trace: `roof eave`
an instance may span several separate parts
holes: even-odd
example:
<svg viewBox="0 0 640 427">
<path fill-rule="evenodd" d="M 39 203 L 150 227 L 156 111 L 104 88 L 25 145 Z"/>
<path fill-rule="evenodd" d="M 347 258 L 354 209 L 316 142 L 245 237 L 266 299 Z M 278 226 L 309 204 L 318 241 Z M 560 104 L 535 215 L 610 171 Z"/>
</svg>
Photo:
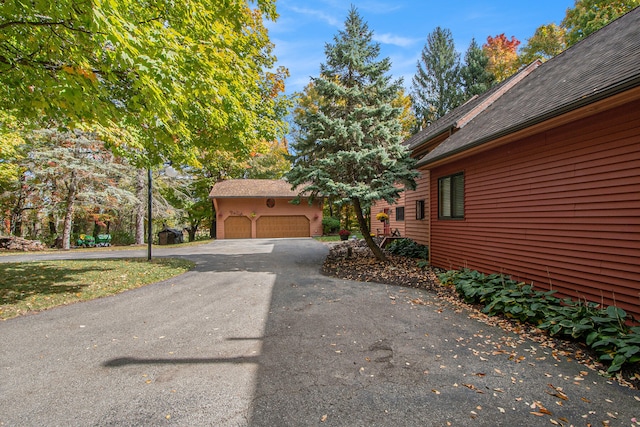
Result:
<svg viewBox="0 0 640 427">
<path fill-rule="evenodd" d="M 421 142 L 408 146 L 407 148 L 412 151 L 416 149 L 445 134 L 450 134 L 456 127 L 457 122 L 452 123 L 452 124 L 445 127 L 439 132 L 425 139 L 419 141 Z"/>
<path fill-rule="evenodd" d="M 532 118 L 526 121 L 472 142 L 462 147 L 425 160 L 424 158 L 416 163 L 416 168 L 427 166 L 434 167 L 446 163 L 448 159 L 454 158 L 459 159 L 457 155 L 523 130 L 579 109 L 607 99 L 623 93 L 629 90 L 640 87 L 640 74 L 632 77 L 593 95 L 588 97 L 584 97 L 561 106 L 544 114 Z"/>
</svg>

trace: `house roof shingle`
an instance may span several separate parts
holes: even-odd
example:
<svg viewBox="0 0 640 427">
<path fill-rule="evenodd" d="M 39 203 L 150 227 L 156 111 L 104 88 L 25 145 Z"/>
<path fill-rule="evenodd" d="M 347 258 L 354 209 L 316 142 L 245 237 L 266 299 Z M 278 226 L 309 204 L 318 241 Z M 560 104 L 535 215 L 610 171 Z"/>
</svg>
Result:
<svg viewBox="0 0 640 427">
<path fill-rule="evenodd" d="M 507 91 L 468 123 L 420 160 L 418 166 L 426 165 L 488 142 L 502 136 L 525 128 L 640 85 L 640 11 L 638 7 L 541 65 Z"/>
<path fill-rule="evenodd" d="M 291 185 L 288 181 L 280 180 L 254 179 L 233 179 L 219 182 L 214 185 L 209 196 L 211 198 L 261 198 L 265 197 L 276 198 L 292 198 L 297 196 L 299 193 L 291 189 Z"/>
<path fill-rule="evenodd" d="M 537 60 L 519 72 L 495 86 L 479 96 L 476 95 L 462 105 L 449 112 L 429 126 L 407 139 L 404 143 L 410 150 L 419 146 L 437 136 L 452 129 L 458 129 L 462 127 L 479 114 L 518 82 L 541 64 L 541 61 Z"/>
</svg>

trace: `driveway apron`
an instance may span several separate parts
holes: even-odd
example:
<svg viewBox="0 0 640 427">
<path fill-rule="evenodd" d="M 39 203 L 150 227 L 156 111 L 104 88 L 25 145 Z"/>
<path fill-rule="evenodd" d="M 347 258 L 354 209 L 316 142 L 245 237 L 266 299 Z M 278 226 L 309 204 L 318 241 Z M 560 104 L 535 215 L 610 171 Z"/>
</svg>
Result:
<svg viewBox="0 0 640 427">
<path fill-rule="evenodd" d="M 120 425 L 143 426 L 465 426 L 632 425 L 640 416 L 640 394 L 601 377 L 564 354 L 475 320 L 467 310 L 449 306 L 422 290 L 334 279 L 319 274 L 328 246 L 310 239 L 219 240 L 207 245 L 155 250 L 154 256 L 182 256 L 196 261 L 196 268 L 182 276 L 110 297 L 0 322 L 0 426 L 97 426 Z M 146 256 L 143 252 L 104 252 L 101 256 Z M 2 263 L 18 258 L 0 257 Z"/>
</svg>

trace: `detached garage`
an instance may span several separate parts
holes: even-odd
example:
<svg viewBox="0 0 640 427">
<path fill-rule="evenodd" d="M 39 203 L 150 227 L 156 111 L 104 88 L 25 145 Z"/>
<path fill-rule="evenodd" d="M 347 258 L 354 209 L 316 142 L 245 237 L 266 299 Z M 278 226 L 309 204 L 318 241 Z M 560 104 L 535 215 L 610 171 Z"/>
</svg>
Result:
<svg viewBox="0 0 640 427">
<path fill-rule="evenodd" d="M 238 179 L 222 181 L 215 184 L 210 194 L 216 214 L 216 225 L 217 239 L 265 238 L 285 238 L 318 236 L 322 234 L 322 201 L 316 200 L 310 205 L 307 199 L 302 198 L 300 204 L 295 205 L 290 202 L 297 196 L 296 192 L 291 190 L 291 185 L 283 180 Z"/>
</svg>

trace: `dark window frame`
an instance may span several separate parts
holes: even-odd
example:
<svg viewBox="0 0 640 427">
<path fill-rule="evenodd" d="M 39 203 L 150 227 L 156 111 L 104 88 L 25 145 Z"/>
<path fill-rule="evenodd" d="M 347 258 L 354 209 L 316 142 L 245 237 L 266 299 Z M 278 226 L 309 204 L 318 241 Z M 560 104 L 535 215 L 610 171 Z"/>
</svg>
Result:
<svg viewBox="0 0 640 427">
<path fill-rule="evenodd" d="M 449 175 L 438 178 L 438 219 L 443 220 L 463 220 L 465 217 L 465 179 L 464 172 L 459 172 L 454 174 Z"/>
<path fill-rule="evenodd" d="M 416 200 L 416 220 L 421 220 L 425 219 L 425 200 L 423 199 L 421 200 Z"/>
<path fill-rule="evenodd" d="M 404 221 L 405 219 L 405 210 L 404 206 L 399 206 L 395 208 L 395 216 L 396 221 Z"/>
</svg>

